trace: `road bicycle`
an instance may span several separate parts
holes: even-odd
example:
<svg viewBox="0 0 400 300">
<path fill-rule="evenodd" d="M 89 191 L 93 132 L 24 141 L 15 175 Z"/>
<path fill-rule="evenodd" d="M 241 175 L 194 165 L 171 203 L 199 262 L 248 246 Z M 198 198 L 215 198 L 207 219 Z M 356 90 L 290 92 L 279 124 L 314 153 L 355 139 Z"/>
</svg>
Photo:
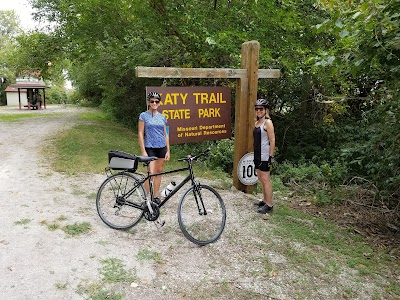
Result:
<svg viewBox="0 0 400 300">
<path fill-rule="evenodd" d="M 105 169 L 110 174 L 101 185 L 97 193 L 96 202 L 97 211 L 102 221 L 111 228 L 121 230 L 128 229 L 138 224 L 143 217 L 149 221 L 158 222 L 162 227 L 163 223 L 159 221 L 160 210 L 186 183 L 190 182 L 190 186 L 183 194 L 178 205 L 178 222 L 183 235 L 192 242 L 199 245 L 205 245 L 217 241 L 223 232 L 226 221 L 226 207 L 220 195 L 214 188 L 200 183 L 195 180 L 192 164 L 211 150 L 209 149 L 195 156 L 188 156 L 179 160 L 187 163 L 186 167 L 158 173 L 150 174 L 149 164 L 158 157 L 136 156 L 122 151 L 109 151 L 109 166 Z M 189 173 L 169 194 L 158 203 L 154 194 L 152 177 L 185 171 Z M 147 174 L 136 173 L 138 162 L 143 163 L 147 168 Z M 147 180 L 149 187 L 149 196 L 146 195 L 144 185 Z M 118 170 L 118 173 L 112 174 L 111 170 Z"/>
</svg>

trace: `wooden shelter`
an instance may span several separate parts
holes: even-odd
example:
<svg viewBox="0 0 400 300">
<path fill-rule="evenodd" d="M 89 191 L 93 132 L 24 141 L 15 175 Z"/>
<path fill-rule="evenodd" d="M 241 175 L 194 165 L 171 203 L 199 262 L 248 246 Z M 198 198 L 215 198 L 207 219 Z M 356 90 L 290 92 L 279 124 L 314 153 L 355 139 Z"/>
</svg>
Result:
<svg viewBox="0 0 400 300">
<path fill-rule="evenodd" d="M 12 84 L 7 88 L 16 89 L 18 92 L 19 110 L 20 109 L 22 108 L 21 99 L 21 92 L 26 89 L 27 97 L 27 103 L 26 108 L 27 106 L 29 110 L 32 108 L 34 108 L 33 101 L 34 94 L 37 93 L 41 90 L 43 91 L 43 100 L 42 98 L 43 107 L 46 108 L 46 104 L 45 89 L 47 88 L 44 82 L 40 80 L 36 79 L 17 79 L 17 81 L 15 84 Z M 38 102 L 36 105 L 36 108 L 41 109 L 41 103 Z"/>
</svg>

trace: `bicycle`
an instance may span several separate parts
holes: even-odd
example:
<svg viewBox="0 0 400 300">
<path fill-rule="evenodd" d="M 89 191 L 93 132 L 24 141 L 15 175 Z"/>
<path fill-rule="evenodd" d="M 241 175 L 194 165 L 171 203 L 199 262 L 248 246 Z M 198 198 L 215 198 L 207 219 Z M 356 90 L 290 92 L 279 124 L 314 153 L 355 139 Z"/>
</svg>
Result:
<svg viewBox="0 0 400 300">
<path fill-rule="evenodd" d="M 186 183 L 191 182 L 190 186 L 183 194 L 178 205 L 178 222 L 183 235 L 192 242 L 199 245 L 206 245 L 219 239 L 224 229 L 226 221 L 226 210 L 223 200 L 217 191 L 211 187 L 195 181 L 192 163 L 210 152 L 210 148 L 195 156 L 189 156 L 177 160 L 187 162 L 187 166 L 182 168 L 150 174 L 149 163 L 158 157 L 136 156 L 122 151 L 109 151 L 109 165 L 106 169 L 106 173 L 112 170 L 119 170 L 120 172 L 110 175 L 101 185 L 97 193 L 96 202 L 97 211 L 102 221 L 113 229 L 126 230 L 138 224 L 143 217 L 148 221 L 157 221 L 162 227 L 164 222 L 159 222 L 160 210 Z M 153 188 L 152 177 L 174 173 L 188 171 L 188 175 L 158 204 L 155 200 Z M 144 164 L 147 168 L 147 174 L 135 173 L 139 162 Z M 143 185 L 148 180 L 150 193 L 148 198 Z M 141 178 L 136 177 L 140 174 Z"/>
<path fill-rule="evenodd" d="M 66 108 L 67 106 L 66 100 L 65 99 L 61 99 L 63 100 L 60 100 L 60 105 L 62 108 Z"/>
</svg>

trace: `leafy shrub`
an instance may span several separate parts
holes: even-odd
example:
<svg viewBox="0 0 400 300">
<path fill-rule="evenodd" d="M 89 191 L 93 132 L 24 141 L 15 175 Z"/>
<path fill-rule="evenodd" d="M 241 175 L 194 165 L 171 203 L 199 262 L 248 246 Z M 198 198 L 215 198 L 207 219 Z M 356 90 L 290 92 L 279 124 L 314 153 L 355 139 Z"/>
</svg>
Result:
<svg viewBox="0 0 400 300">
<path fill-rule="evenodd" d="M 299 184 L 304 183 L 311 181 L 319 182 L 323 181 L 323 175 L 321 169 L 317 165 L 313 164 L 308 164 L 304 162 L 299 163 L 297 166 L 290 162 L 285 162 L 282 164 L 277 166 L 275 171 L 279 175 L 284 184 L 297 183 Z"/>
<path fill-rule="evenodd" d="M 281 176 L 273 175 L 271 177 L 271 182 L 273 191 L 278 191 L 282 193 L 286 193 L 288 189 L 287 188 L 282 181 L 280 177 Z M 261 192 L 261 189 L 260 190 Z"/>
<path fill-rule="evenodd" d="M 332 187 L 343 183 L 344 180 L 347 176 L 347 168 L 345 164 L 337 161 L 332 164 L 325 163 L 320 166 L 322 174 L 327 183 Z"/>
<path fill-rule="evenodd" d="M 340 202 L 343 200 L 343 196 L 338 187 L 338 185 L 343 183 L 347 175 L 347 169 L 342 163 L 336 162 L 332 164 L 325 163 L 320 166 L 312 163 L 308 163 L 304 160 L 296 165 L 289 162 L 285 162 L 277 166 L 275 170 L 274 181 L 277 181 L 277 177 L 285 186 L 290 186 L 291 190 L 302 195 L 307 194 L 315 195 L 315 199 L 316 205 L 321 206 L 328 205 L 336 202 Z M 282 189 L 278 187 L 274 187 L 274 190 Z"/>
<path fill-rule="evenodd" d="M 331 164 L 325 163 L 320 166 L 314 164 L 303 161 L 296 165 L 290 162 L 285 162 L 277 166 L 274 173 L 278 174 L 284 184 L 288 184 L 292 183 L 303 184 L 313 182 L 317 184 L 326 184 L 332 187 L 343 182 L 345 178 L 347 173 L 347 169 L 342 163 L 338 162 Z"/>
<path fill-rule="evenodd" d="M 400 95 L 387 97 L 386 102 L 376 107 L 374 111 L 366 115 L 364 120 L 360 124 L 360 134 L 355 135 L 355 139 L 352 143 L 348 143 L 342 150 L 342 157 L 345 162 L 351 176 L 355 176 L 362 177 L 369 181 L 373 182 L 377 187 L 381 198 L 385 201 L 387 206 L 391 208 L 398 207 L 400 191 L 400 175 L 399 171 L 400 165 L 400 141 L 399 137 L 400 127 Z"/>
<path fill-rule="evenodd" d="M 46 90 L 46 100 L 47 104 L 60 104 L 62 100 L 66 101 L 67 97 L 65 90 L 63 90 L 57 87 L 53 87 L 53 88 Z"/>
<path fill-rule="evenodd" d="M 172 154 L 176 157 L 183 157 L 189 154 L 198 154 L 204 151 L 209 147 L 211 147 L 211 150 L 207 156 L 201 159 L 206 163 L 207 167 L 220 170 L 228 174 L 232 174 L 233 167 L 234 145 L 234 139 L 222 139 L 224 140 L 212 141 L 174 145 L 171 148 Z"/>
<path fill-rule="evenodd" d="M 216 142 L 214 147 L 212 149 L 208 158 L 208 165 L 213 168 L 218 168 L 229 174 L 232 174 L 233 168 L 234 145 L 234 139 L 224 139 Z"/>
<path fill-rule="evenodd" d="M 326 191 L 322 190 L 316 192 L 316 204 L 317 206 L 321 206 L 328 205 L 332 203 L 332 201 L 329 195 Z"/>
</svg>

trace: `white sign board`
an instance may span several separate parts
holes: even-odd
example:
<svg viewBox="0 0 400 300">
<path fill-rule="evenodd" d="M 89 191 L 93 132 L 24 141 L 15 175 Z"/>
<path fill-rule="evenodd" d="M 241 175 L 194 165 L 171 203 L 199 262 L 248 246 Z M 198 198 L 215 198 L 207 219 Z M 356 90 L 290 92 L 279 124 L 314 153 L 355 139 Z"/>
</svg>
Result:
<svg viewBox="0 0 400 300">
<path fill-rule="evenodd" d="M 254 163 L 254 154 L 255 153 L 252 152 L 245 154 L 240 160 L 237 167 L 237 171 L 238 177 L 241 183 L 245 185 L 254 185 L 257 181 L 258 179 Z"/>
</svg>

